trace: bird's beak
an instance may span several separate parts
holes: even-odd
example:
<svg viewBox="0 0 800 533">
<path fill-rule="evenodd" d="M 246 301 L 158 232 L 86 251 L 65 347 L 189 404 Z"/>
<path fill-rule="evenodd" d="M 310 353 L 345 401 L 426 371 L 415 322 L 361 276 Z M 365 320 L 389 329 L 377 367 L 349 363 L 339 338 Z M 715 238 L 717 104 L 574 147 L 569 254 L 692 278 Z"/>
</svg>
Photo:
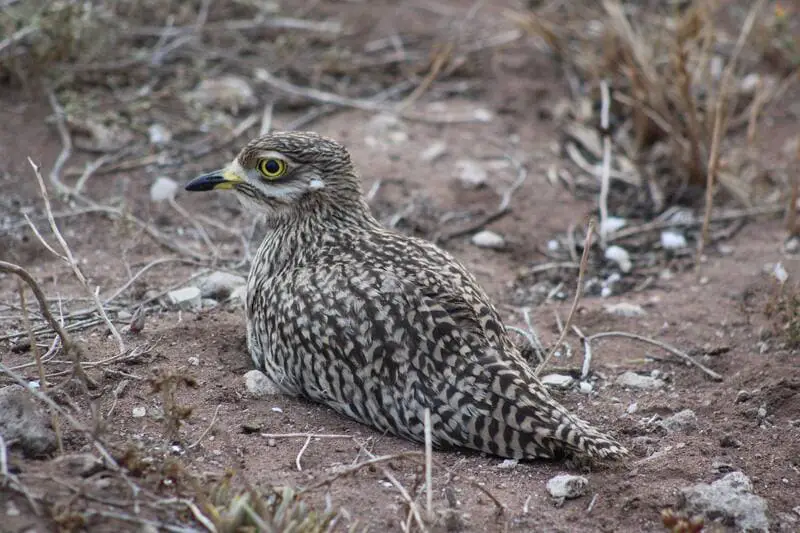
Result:
<svg viewBox="0 0 800 533">
<path fill-rule="evenodd" d="M 195 178 L 185 185 L 185 190 L 190 191 L 208 191 L 216 189 L 221 190 L 232 189 L 237 185 L 245 181 L 239 174 L 229 169 L 223 169 L 202 175 Z"/>
</svg>

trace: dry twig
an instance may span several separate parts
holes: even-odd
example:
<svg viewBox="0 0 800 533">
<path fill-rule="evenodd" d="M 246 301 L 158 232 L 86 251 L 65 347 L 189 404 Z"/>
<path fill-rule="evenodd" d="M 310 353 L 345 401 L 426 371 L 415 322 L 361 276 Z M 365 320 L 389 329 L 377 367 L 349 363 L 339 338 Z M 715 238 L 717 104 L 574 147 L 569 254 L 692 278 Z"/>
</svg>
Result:
<svg viewBox="0 0 800 533">
<path fill-rule="evenodd" d="M 557 341 L 550 350 L 544 360 L 539 364 L 535 370 L 537 377 L 562 344 L 567 335 L 583 291 L 583 280 L 587 267 L 594 229 L 594 221 L 590 220 L 588 226 L 578 274 L 577 285 L 570 311 Z"/>
</svg>

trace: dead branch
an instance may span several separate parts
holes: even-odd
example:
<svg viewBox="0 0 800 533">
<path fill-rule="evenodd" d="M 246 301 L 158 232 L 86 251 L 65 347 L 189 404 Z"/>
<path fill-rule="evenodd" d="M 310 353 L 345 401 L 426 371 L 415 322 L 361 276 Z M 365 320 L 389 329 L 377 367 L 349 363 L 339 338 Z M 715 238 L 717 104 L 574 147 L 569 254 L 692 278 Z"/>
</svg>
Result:
<svg viewBox="0 0 800 533">
<path fill-rule="evenodd" d="M 684 352 L 666 343 L 647 337 L 631 333 L 615 331 L 609 332 L 601 332 L 585 337 L 589 342 L 603 338 L 614 337 L 618 337 L 640 341 L 660 348 L 680 358 L 690 364 L 698 368 L 715 381 L 723 381 L 723 376 L 707 367 Z"/>
<path fill-rule="evenodd" d="M 110 332 L 117 342 L 120 354 L 125 351 L 125 345 L 121 336 L 113 324 L 108 317 L 96 291 L 93 291 L 89 286 L 88 282 L 77 263 L 70 248 L 61 233 L 53 216 L 45 184 L 38 166 L 34 163 L 32 159 L 28 157 L 28 160 L 33 169 L 40 187 L 40 192 L 45 204 L 45 208 L 52 231 L 65 255 L 58 257 L 65 258 L 79 282 L 84 288 L 89 296 L 93 298 L 97 310 Z M 52 171 L 50 180 L 57 179 Z"/>
<path fill-rule="evenodd" d="M 74 342 L 62 326 L 53 316 L 50 310 L 43 292 L 39 285 L 31 275 L 23 268 L 19 266 L 8 262 L 0 261 L 0 271 L 16 275 L 22 279 L 31 289 L 39 305 L 40 310 L 45 319 L 61 340 L 65 353 L 72 356 L 73 370 L 76 376 L 89 386 L 93 388 L 97 388 L 97 383 L 88 376 L 84 371 L 82 365 L 84 354 L 82 347 Z"/>
</svg>

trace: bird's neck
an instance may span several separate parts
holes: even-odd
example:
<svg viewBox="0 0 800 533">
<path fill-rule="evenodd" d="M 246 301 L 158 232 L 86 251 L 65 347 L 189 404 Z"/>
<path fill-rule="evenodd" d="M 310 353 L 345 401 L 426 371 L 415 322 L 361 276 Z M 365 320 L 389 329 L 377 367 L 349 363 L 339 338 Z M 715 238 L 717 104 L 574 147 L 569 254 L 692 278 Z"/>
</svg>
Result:
<svg viewBox="0 0 800 533">
<path fill-rule="evenodd" d="M 319 207 L 312 211 L 304 210 L 302 214 L 292 215 L 267 220 L 267 231 L 251 265 L 251 276 L 258 269 L 258 276 L 272 277 L 284 271 L 319 261 L 319 252 L 332 246 L 351 246 L 354 239 L 366 232 L 381 230 L 381 226 L 371 213 L 369 207 L 363 199 L 359 198 L 357 202 Z"/>
</svg>

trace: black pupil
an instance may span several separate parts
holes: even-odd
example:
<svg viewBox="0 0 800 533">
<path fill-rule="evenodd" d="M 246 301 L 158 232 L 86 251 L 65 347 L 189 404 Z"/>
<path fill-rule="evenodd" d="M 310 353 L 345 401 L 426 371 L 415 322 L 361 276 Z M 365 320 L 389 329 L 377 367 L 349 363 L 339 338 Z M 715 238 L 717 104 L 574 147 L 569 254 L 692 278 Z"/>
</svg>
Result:
<svg viewBox="0 0 800 533">
<path fill-rule="evenodd" d="M 278 161 L 271 159 L 273 160 L 269 160 L 265 163 L 264 167 L 267 173 L 272 174 L 278 173 L 281 167 Z"/>
</svg>

